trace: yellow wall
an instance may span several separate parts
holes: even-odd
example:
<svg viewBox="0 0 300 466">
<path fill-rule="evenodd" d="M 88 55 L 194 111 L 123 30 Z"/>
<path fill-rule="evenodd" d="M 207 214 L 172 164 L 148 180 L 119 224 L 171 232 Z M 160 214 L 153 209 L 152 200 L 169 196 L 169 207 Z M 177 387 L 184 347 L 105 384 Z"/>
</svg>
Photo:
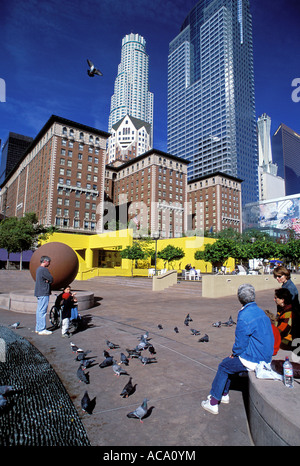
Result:
<svg viewBox="0 0 300 466">
<path fill-rule="evenodd" d="M 101 234 L 90 235 L 86 235 L 62 233 L 55 233 L 49 238 L 47 242 L 61 242 L 70 246 L 77 254 L 79 261 L 79 271 L 76 279 L 81 280 L 87 279 L 96 276 L 105 275 L 118 276 L 122 275 L 127 276 L 136 275 L 147 276 L 147 269 L 150 268 L 150 259 L 146 261 L 139 261 L 138 268 L 132 269 L 132 260 L 122 259 L 121 267 L 107 268 L 98 268 L 98 251 L 101 249 L 110 249 L 119 248 L 123 249 L 133 244 L 132 230 L 122 230 L 119 231 Z M 185 252 L 184 258 L 179 261 L 167 264 L 161 259 L 157 258 L 157 269 L 159 270 L 164 268 L 173 269 L 180 271 L 185 268 L 186 264 L 190 264 L 205 273 L 210 273 L 212 270 L 212 265 L 201 260 L 194 260 L 194 252 L 199 249 L 203 250 L 206 244 L 215 242 L 215 239 L 200 237 L 183 237 L 181 238 L 175 238 L 161 239 L 157 241 L 157 251 L 164 249 L 167 245 L 171 245 L 182 248 Z M 235 263 L 233 259 L 229 259 L 225 265 L 233 271 Z M 155 247 L 155 240 L 152 244 L 154 251 Z"/>
</svg>

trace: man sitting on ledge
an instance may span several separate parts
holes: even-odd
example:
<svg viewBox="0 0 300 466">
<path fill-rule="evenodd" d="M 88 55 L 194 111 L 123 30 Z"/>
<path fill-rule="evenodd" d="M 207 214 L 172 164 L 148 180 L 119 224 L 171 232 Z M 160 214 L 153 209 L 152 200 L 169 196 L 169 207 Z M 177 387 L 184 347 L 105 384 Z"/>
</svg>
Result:
<svg viewBox="0 0 300 466">
<path fill-rule="evenodd" d="M 271 362 L 274 348 L 274 338 L 270 320 L 262 309 L 259 308 L 255 302 L 255 290 L 253 286 L 249 284 L 242 284 L 238 289 L 237 295 L 242 307 L 238 315 L 234 343 L 231 356 L 224 359 L 219 365 L 217 373 L 213 381 L 210 393 L 206 401 L 202 401 L 201 406 L 206 410 L 214 414 L 218 414 L 218 407 L 219 403 L 229 403 L 229 398 L 230 376 L 236 374 L 250 370 L 255 370 L 256 366 L 260 361 Z"/>
</svg>

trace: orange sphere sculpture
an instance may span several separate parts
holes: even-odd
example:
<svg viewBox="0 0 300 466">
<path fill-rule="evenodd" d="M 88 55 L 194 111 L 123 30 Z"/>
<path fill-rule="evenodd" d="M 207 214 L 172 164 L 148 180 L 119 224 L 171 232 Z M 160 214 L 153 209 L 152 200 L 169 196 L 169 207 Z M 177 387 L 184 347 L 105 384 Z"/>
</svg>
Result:
<svg viewBox="0 0 300 466">
<path fill-rule="evenodd" d="M 36 271 L 40 264 L 40 258 L 43 256 L 49 256 L 51 259 L 49 270 L 54 280 L 51 286 L 51 290 L 58 290 L 70 284 L 75 278 L 78 272 L 79 265 L 78 258 L 76 254 L 71 247 L 63 243 L 57 242 L 50 242 L 40 247 L 33 253 L 29 267 L 31 275 L 34 280 L 36 279 Z"/>
</svg>

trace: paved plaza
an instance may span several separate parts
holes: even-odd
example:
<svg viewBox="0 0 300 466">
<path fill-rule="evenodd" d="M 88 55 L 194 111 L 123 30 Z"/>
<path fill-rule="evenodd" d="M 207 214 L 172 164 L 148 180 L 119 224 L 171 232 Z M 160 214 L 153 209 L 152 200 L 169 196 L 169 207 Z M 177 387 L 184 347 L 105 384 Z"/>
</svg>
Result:
<svg viewBox="0 0 300 466">
<path fill-rule="evenodd" d="M 201 402 L 208 394 L 219 363 L 225 357 L 230 354 L 234 340 L 235 326 L 212 327 L 213 322 L 226 322 L 230 316 L 236 321 L 240 306 L 236 296 L 219 299 L 201 298 L 201 283 L 184 281 L 164 291 L 152 292 L 151 279 L 140 278 L 99 277 L 86 281 L 73 281 L 72 286 L 73 291 L 88 290 L 94 292 L 96 306 L 80 313 L 84 321 L 84 329 L 69 338 L 61 338 L 61 330 L 55 330 L 52 335 L 42 336 L 35 334 L 35 308 L 29 313 L 18 313 L 2 309 L 0 313 L 0 325 L 5 327 L 20 320 L 20 328 L 14 331 L 37 348 L 50 363 L 69 395 L 85 428 L 90 444 L 96 446 L 252 446 L 248 427 L 245 391 L 247 387 L 247 379 L 241 378 L 235 382 L 230 393 L 230 404 L 220 405 L 219 415 L 215 416 L 201 409 Z M 116 376 L 111 367 L 100 369 L 99 364 L 104 360 L 103 351 L 107 350 L 119 362 L 121 352 L 127 354 L 126 349 L 133 349 L 139 342 L 138 338 L 147 330 L 156 352 L 153 356 L 145 349 L 144 354 L 156 358 L 156 362 L 144 366 L 139 359 L 130 359 L 129 365 L 124 367 L 129 375 Z M 34 289 L 34 284 L 29 271 L 10 271 L 0 270 L 0 293 Z M 79 380 L 76 374 L 79 364 L 71 350 L 70 341 L 85 350 L 90 350 L 89 356 L 96 360 L 94 365 L 88 369 L 90 382 L 88 386 Z M 273 290 L 257 292 L 257 302 L 260 307 L 274 311 Z M 140 405 L 145 397 L 148 401 L 149 412 L 142 423 L 135 419 L 128 418 L 127 414 Z M 81 410 L 81 399 L 86 389 L 91 399 L 97 398 L 92 416 Z M 131 376 L 135 392 L 126 399 L 119 395 Z M 106 340 L 119 345 L 118 349 L 108 350 Z M 188 312 L 193 320 L 188 327 L 183 324 Z M 201 332 L 200 336 L 192 336 L 191 327 Z M 198 342 L 206 333 L 209 337 L 209 342 Z M 178 327 L 178 334 L 173 328 Z"/>
</svg>

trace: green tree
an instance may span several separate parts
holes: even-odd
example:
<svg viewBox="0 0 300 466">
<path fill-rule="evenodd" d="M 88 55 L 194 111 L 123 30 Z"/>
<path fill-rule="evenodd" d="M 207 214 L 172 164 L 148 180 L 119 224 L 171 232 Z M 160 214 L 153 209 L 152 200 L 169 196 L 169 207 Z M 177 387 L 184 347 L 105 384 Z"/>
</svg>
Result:
<svg viewBox="0 0 300 466">
<path fill-rule="evenodd" d="M 293 265 L 297 265 L 300 261 L 300 240 L 298 239 L 290 239 L 287 243 L 281 244 L 278 245 L 278 251 L 277 255 L 278 257 L 283 259 L 287 262 L 291 262 Z"/>
<path fill-rule="evenodd" d="M 173 246 L 174 245 L 169 245 L 157 253 L 157 257 L 169 263 L 178 260 L 182 259 L 185 255 L 184 251 L 182 248 Z"/>
<path fill-rule="evenodd" d="M 35 213 L 26 213 L 22 218 L 12 217 L 7 218 L 0 223 L 0 247 L 6 249 L 8 253 L 7 266 L 8 267 L 10 254 L 19 252 L 21 253 L 20 264 L 20 269 L 22 269 L 22 253 L 23 251 L 32 249 L 35 245 L 38 239 L 46 239 L 48 235 L 58 230 L 54 227 L 45 227 L 39 223 Z"/>
<path fill-rule="evenodd" d="M 134 243 L 132 246 L 128 246 L 120 252 L 120 256 L 124 259 L 128 259 L 132 261 L 132 276 L 133 274 L 133 261 L 141 260 L 145 259 L 148 255 L 148 253 L 144 250 L 142 248 L 138 243 Z"/>
<path fill-rule="evenodd" d="M 278 244 L 272 241 L 268 240 L 257 240 L 252 244 L 250 249 L 252 257 L 250 258 L 255 258 L 259 259 L 268 260 L 272 258 L 272 257 L 276 257 L 278 252 Z"/>
<path fill-rule="evenodd" d="M 227 261 L 229 257 L 236 257 L 237 253 L 237 246 L 235 241 L 228 239 L 225 238 L 217 240 L 215 243 L 210 244 L 206 244 L 203 251 L 199 250 L 195 252 L 194 256 L 196 260 L 203 260 L 206 262 L 210 262 L 214 267 L 218 267 L 223 265 Z"/>
</svg>

